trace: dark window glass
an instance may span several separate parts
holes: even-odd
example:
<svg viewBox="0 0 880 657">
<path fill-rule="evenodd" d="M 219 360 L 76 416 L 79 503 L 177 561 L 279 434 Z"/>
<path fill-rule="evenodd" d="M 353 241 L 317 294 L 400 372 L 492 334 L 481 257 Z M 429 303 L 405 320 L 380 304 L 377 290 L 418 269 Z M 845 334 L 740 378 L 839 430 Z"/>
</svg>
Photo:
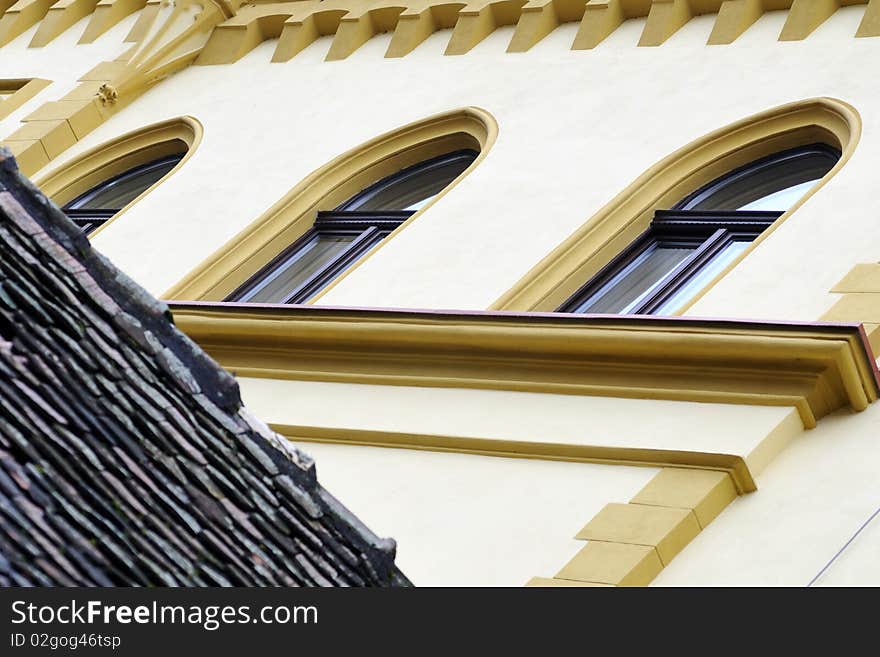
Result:
<svg viewBox="0 0 880 657">
<path fill-rule="evenodd" d="M 64 206 L 64 212 L 88 234 L 111 218 L 129 203 L 158 181 L 175 167 L 182 158 L 184 154 L 174 154 L 133 168 L 100 183 Z"/>
<path fill-rule="evenodd" d="M 312 228 L 230 296 L 227 300 L 257 303 L 303 303 L 323 289 L 445 188 L 473 162 L 477 153 L 466 149 L 431 159 L 393 174 L 368 187 L 333 210 L 319 212 Z"/>
<path fill-rule="evenodd" d="M 685 305 L 746 248 L 764 230 L 799 199 L 831 169 L 841 154 L 821 143 L 778 153 L 733 171 L 701 188 L 681 201 L 671 210 L 657 211 L 649 229 L 558 309 L 563 312 L 617 314 L 673 314 Z"/>
</svg>

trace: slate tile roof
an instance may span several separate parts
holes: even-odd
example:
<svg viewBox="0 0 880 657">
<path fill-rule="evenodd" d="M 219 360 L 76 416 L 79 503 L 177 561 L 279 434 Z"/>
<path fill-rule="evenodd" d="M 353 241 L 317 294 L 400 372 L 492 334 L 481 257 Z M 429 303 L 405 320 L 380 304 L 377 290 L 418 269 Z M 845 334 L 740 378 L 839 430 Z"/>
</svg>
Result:
<svg viewBox="0 0 880 657">
<path fill-rule="evenodd" d="M 313 461 L 273 433 L 241 405 L 237 383 L 174 326 L 166 305 L 154 299 L 95 251 L 75 225 L 19 174 L 10 152 L 0 149 L 0 585 L 409 585 L 394 563 L 395 541 L 378 538 L 317 483 Z"/>
</svg>

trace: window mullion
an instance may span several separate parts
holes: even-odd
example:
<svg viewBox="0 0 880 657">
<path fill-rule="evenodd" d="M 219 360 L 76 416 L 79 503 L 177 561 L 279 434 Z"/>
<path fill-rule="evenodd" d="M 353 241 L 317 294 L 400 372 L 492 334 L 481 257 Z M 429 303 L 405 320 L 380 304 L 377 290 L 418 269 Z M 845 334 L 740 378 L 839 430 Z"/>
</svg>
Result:
<svg viewBox="0 0 880 657">
<path fill-rule="evenodd" d="M 632 314 L 649 314 L 653 312 L 669 298 L 721 250 L 733 240 L 731 232 L 723 228 L 719 228 L 690 255 L 664 277 L 651 293 L 633 309 Z"/>
</svg>

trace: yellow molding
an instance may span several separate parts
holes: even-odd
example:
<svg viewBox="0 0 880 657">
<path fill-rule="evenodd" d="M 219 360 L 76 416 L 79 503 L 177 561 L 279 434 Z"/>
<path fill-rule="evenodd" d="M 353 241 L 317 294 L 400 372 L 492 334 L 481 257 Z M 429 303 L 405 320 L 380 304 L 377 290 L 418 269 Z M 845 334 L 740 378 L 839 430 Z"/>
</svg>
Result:
<svg viewBox="0 0 880 657">
<path fill-rule="evenodd" d="M 133 167 L 173 153 L 185 152 L 183 159 L 169 172 L 127 205 L 93 234 L 97 233 L 123 214 L 143 197 L 178 171 L 194 153 L 201 141 L 204 129 L 194 117 L 185 116 L 154 124 L 123 135 L 113 140 L 90 149 L 64 165 L 41 178 L 37 183 L 41 190 L 58 205 L 64 205 L 100 182 L 119 174 Z"/>
<path fill-rule="evenodd" d="M 588 542 L 553 579 L 535 577 L 526 586 L 563 586 L 559 579 L 588 583 L 593 582 L 621 586 L 645 586 L 738 495 L 728 474 L 718 472 L 664 468 L 627 504 L 608 504 L 575 537 Z"/>
<path fill-rule="evenodd" d="M 35 78 L 28 78 L 24 79 L 0 79 L 0 91 L 7 92 L 0 101 L 0 120 L 4 119 L 52 83 L 50 80 Z"/>
<path fill-rule="evenodd" d="M 764 14 L 763 0 L 725 0 L 722 4 L 707 43 L 712 45 L 731 44 Z"/>
<path fill-rule="evenodd" d="M 442 113 L 408 125 L 376 138 L 343 154 L 309 175 L 259 218 L 208 258 L 162 296 L 167 299 L 222 300 L 310 228 L 318 210 L 331 209 L 368 185 L 394 172 L 428 158 L 462 148 L 472 148 L 480 152 L 473 164 L 430 203 L 401 225 L 388 239 L 419 219 L 423 212 L 452 188 L 482 161 L 496 139 L 498 129 L 494 118 L 482 109 L 472 107 Z M 366 257 L 371 257 L 382 248 L 381 244 Z"/>
<path fill-rule="evenodd" d="M 837 10 L 842 5 L 838 0 L 795 0 L 792 4 L 779 37 L 780 41 L 802 40 L 808 36 Z"/>
<path fill-rule="evenodd" d="M 679 314 L 683 313 L 785 221 L 845 165 L 854 151 L 861 135 L 861 119 L 857 111 L 845 102 L 830 98 L 815 98 L 784 105 L 741 120 L 712 132 L 686 145 L 654 164 L 591 217 L 567 239 L 533 267 L 490 307 L 495 310 L 553 311 L 648 227 L 656 209 L 668 208 L 691 192 L 728 171 L 779 150 L 818 141 L 826 142 L 840 149 L 842 153 L 840 160 L 821 180 L 709 283 Z"/>
<path fill-rule="evenodd" d="M 177 324 L 226 368 L 247 376 L 304 380 L 505 390 L 796 407 L 805 427 L 812 428 L 818 419 L 845 406 L 861 411 L 877 397 L 875 366 L 857 325 L 791 325 L 712 320 L 493 313 L 411 312 L 325 308 L 314 306 L 253 306 L 246 304 L 173 303 Z"/>
<path fill-rule="evenodd" d="M 307 426 L 272 423 L 270 428 L 294 442 L 310 442 L 407 449 L 426 451 L 463 453 L 486 456 L 643 467 L 686 468 L 718 473 L 735 486 L 737 492 L 750 492 L 756 490 L 756 485 L 749 467 L 741 456 L 721 453 L 565 444 L 559 443 L 420 434 L 345 428 Z"/>
</svg>

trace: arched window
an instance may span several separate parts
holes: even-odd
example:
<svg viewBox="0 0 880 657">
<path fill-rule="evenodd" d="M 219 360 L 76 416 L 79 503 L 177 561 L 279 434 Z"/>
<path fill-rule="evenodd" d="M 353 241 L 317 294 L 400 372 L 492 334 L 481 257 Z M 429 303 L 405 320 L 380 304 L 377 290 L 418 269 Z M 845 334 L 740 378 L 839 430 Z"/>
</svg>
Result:
<svg viewBox="0 0 880 657">
<path fill-rule="evenodd" d="M 313 227 L 230 295 L 227 300 L 256 303 L 302 303 L 319 292 L 438 194 L 470 166 L 479 154 L 473 150 L 459 150 L 415 164 L 382 179 L 359 192 L 331 211 L 318 211 Z"/>
<path fill-rule="evenodd" d="M 97 145 L 65 163 L 37 181 L 38 187 L 55 203 L 88 235 L 114 218 L 182 166 L 198 147 L 203 133 L 202 125 L 193 117 L 183 116 L 142 127 Z"/>
<path fill-rule="evenodd" d="M 776 153 L 743 166 L 716 179 L 686 197 L 668 210 L 657 210 L 648 229 L 568 300 L 559 311 L 577 313 L 638 314 L 670 315 L 674 313 L 688 302 L 767 228 L 831 170 L 841 156 L 840 152 L 824 144 L 817 143 Z"/>
<path fill-rule="evenodd" d="M 159 158 L 132 168 L 99 183 L 65 205 L 63 209 L 69 218 L 81 228 L 84 233 L 89 234 L 115 215 L 124 207 L 157 182 L 174 168 L 183 158 L 184 152 Z"/>
</svg>

